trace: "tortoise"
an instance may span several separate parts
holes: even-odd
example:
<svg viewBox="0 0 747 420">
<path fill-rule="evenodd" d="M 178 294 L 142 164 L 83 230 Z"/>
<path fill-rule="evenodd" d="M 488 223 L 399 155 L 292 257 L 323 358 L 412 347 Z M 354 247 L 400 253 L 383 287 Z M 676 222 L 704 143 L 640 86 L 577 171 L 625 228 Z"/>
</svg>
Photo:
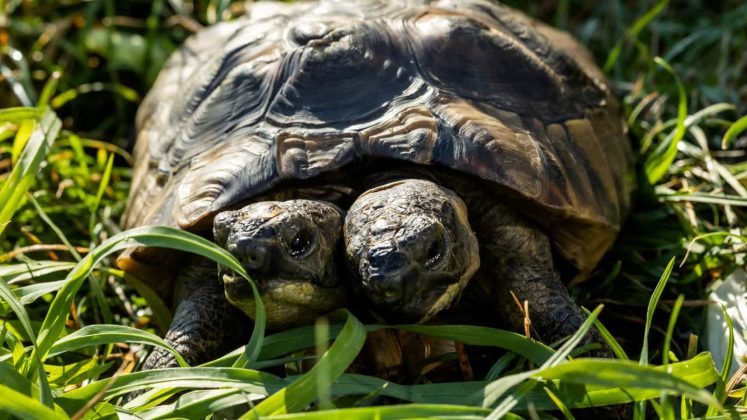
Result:
<svg viewBox="0 0 747 420">
<path fill-rule="evenodd" d="M 171 56 L 138 112 L 136 157 L 131 194 L 123 220 L 123 226 L 166 225 L 201 233 L 234 251 L 243 228 L 268 218 L 252 211 L 218 215 L 244 206 L 303 199 L 308 205 L 332 206 L 340 217 L 359 191 L 374 189 L 363 194 L 345 218 L 346 250 L 357 287 L 370 291 L 376 281 L 360 276 L 356 244 L 373 243 L 370 230 L 356 228 L 366 225 L 362 203 L 386 182 L 412 178 L 421 183 L 435 181 L 445 196 L 458 196 L 465 203 L 453 208 L 452 215 L 463 222 L 479 209 L 478 196 L 498 205 L 548 239 L 554 258 L 565 261 L 577 282 L 585 278 L 611 244 L 629 207 L 633 183 L 632 156 L 617 103 L 589 53 L 571 37 L 500 4 L 477 0 L 329 1 L 291 3 L 259 2 L 249 6 L 247 16 L 202 30 Z M 144 277 L 165 297 L 176 287 L 220 299 L 218 276 L 207 270 L 194 281 L 173 280 L 177 263 L 182 277 L 192 277 L 193 265 L 205 267 L 205 262 L 185 263 L 162 250 L 142 248 L 126 251 L 119 265 Z M 307 231 L 326 239 L 325 246 L 315 248 L 332 268 L 302 281 L 322 287 L 331 302 L 304 314 L 293 323 L 302 323 L 347 299 L 347 286 L 339 272 L 341 261 L 335 257 L 334 238 L 342 239 L 342 226 L 332 219 L 306 221 Z M 233 319 L 223 299 L 218 311 L 209 311 L 188 296 L 175 299 L 190 310 L 178 311 L 167 339 L 193 330 L 197 341 L 222 342 L 228 334 L 201 340 L 204 331 L 229 330 L 215 319 Z M 469 246 L 467 269 L 451 280 L 465 285 L 473 273 L 485 272 L 486 249 L 479 236 Z M 252 302 L 230 274 L 223 276 L 233 301 L 252 317 Z M 277 276 L 278 264 L 258 268 L 245 264 L 257 278 Z M 440 300 L 437 309 L 447 308 L 464 287 L 449 289 L 450 298 Z M 389 299 L 371 299 L 374 309 L 388 312 Z M 253 250 L 258 237 L 246 234 L 242 243 Z M 183 338 L 179 351 L 190 352 L 189 338 Z M 319 270 L 308 260 L 304 269 Z M 278 328 L 288 326 L 277 316 Z M 269 280 L 266 287 L 282 285 Z"/>
</svg>

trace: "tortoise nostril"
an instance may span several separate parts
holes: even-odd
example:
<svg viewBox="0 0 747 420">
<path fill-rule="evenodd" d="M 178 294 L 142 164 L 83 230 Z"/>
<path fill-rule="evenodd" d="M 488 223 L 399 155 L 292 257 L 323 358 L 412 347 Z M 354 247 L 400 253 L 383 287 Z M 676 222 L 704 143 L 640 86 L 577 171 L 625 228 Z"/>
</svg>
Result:
<svg viewBox="0 0 747 420">
<path fill-rule="evenodd" d="M 266 264 L 269 260 L 268 256 L 269 250 L 264 246 L 256 244 L 242 244 L 242 246 L 232 250 L 232 252 L 243 266 L 248 270 L 253 271 L 264 269 Z"/>
<path fill-rule="evenodd" d="M 393 271 L 401 269 L 408 265 L 408 259 L 405 254 L 397 250 L 394 246 L 387 245 L 376 247 L 371 249 L 368 254 L 368 261 L 371 268 L 375 271 Z"/>
</svg>

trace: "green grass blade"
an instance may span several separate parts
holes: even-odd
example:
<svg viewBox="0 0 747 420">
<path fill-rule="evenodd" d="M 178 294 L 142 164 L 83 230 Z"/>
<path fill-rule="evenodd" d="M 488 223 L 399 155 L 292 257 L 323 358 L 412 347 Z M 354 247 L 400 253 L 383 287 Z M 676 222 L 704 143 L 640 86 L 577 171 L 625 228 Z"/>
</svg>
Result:
<svg viewBox="0 0 747 420">
<path fill-rule="evenodd" d="M 600 305 L 588 315 L 586 319 L 575 333 L 541 366 L 542 369 L 558 365 L 566 359 L 574 348 L 578 345 L 593 325 L 599 314 L 603 310 L 603 305 Z"/>
<path fill-rule="evenodd" d="M 19 65 L 20 72 L 15 71 L 11 68 L 5 65 L 4 62 L 0 61 L 0 74 L 8 85 L 10 85 L 12 91 L 17 99 L 23 106 L 30 107 L 34 105 L 35 99 L 35 94 L 32 87 L 30 85 L 28 75 L 28 69 L 26 65 Z M 6 44 L 3 50 L 4 54 L 9 48 L 12 52 L 10 54 L 21 53 L 16 50 L 11 48 Z M 25 59 L 16 63 L 16 64 L 25 63 Z M 17 76 L 20 74 L 21 75 L 20 80 Z"/>
<path fill-rule="evenodd" d="M 227 266 L 248 279 L 248 275 L 243 268 L 230 253 L 207 240 L 191 233 L 168 227 L 142 227 L 117 234 L 113 236 L 83 258 L 69 274 L 66 278 L 66 283 L 54 298 L 40 330 L 38 351 L 43 359 L 64 328 L 70 305 L 82 282 L 97 263 L 111 254 L 133 246 L 148 246 L 168 248 L 195 253 Z M 263 307 L 257 304 L 257 318 L 254 331 L 258 330 L 257 326 L 264 318 Z M 252 337 L 255 347 L 261 346 L 261 338 Z M 257 303 L 261 301 L 257 292 Z M 251 350 L 258 354 L 259 350 Z M 260 325 L 263 331 L 264 325 Z"/>
<path fill-rule="evenodd" d="M 114 366 L 115 361 L 101 363 L 102 356 L 97 357 L 93 357 L 74 363 L 63 365 L 54 365 L 44 364 L 45 370 L 48 374 L 48 378 L 50 382 L 60 388 L 63 388 L 68 385 L 78 385 L 85 381 L 92 381 L 96 379 Z"/>
<path fill-rule="evenodd" d="M 7 413 L 19 418 L 33 420 L 48 420 L 67 419 L 68 417 L 57 412 L 33 399 L 14 390 L 4 385 L 0 385 L 0 395 L 3 395 L 0 399 L 0 412 Z"/>
<path fill-rule="evenodd" d="M 747 130 L 747 116 L 743 116 L 731 125 L 724 135 L 722 139 L 721 148 L 726 149 L 731 141 L 744 131 Z"/>
<path fill-rule="evenodd" d="M 282 355 L 308 348 L 314 345 L 314 326 L 305 326 L 285 331 L 279 332 L 264 338 L 262 347 L 257 360 L 264 361 L 274 359 Z M 205 363 L 200 366 L 209 367 L 226 367 L 233 366 L 236 361 L 245 349 L 242 347 L 231 352 L 217 359 Z M 330 339 L 336 338 L 342 327 L 342 325 L 337 324 L 330 327 Z"/>
<path fill-rule="evenodd" d="M 290 330 L 276 333 L 265 338 L 259 357 L 260 360 L 267 360 L 313 346 L 316 340 L 315 331 L 315 326 L 305 326 Z M 328 333 L 329 339 L 336 339 L 342 330 L 343 324 L 334 324 L 329 327 Z"/>
<path fill-rule="evenodd" d="M 675 260 L 673 257 L 669 262 L 664 272 L 660 278 L 655 289 L 651 297 L 647 308 L 646 321 L 644 332 L 642 348 L 639 361 L 640 365 L 647 365 L 649 361 L 648 346 L 648 336 L 650 332 L 653 315 L 658 304 L 659 299 L 670 276 L 674 265 Z M 638 418 L 643 416 L 645 409 L 645 402 L 639 402 L 635 407 L 634 417 Z"/>
<path fill-rule="evenodd" d="M 673 335 L 674 327 L 676 323 L 680 310 L 684 301 L 685 295 L 679 295 L 672 309 L 667 329 L 664 343 L 662 353 L 662 364 L 666 366 L 669 362 L 669 356 L 671 340 Z"/>
<path fill-rule="evenodd" d="M 319 410 L 327 410 L 335 407 L 331 402 L 330 392 L 330 388 L 332 380 L 330 373 L 326 366 L 319 370 L 316 376 L 316 386 L 318 391 L 317 395 Z M 329 323 L 327 317 L 323 317 L 318 319 L 315 325 L 315 348 L 317 357 L 320 358 L 325 354 L 328 349 L 328 343 L 330 339 L 329 334 Z"/>
<path fill-rule="evenodd" d="M 30 192 L 27 197 L 34 207 L 40 218 L 48 225 L 61 241 L 64 244 L 69 248 L 69 251 L 74 258 L 79 261 L 82 258 L 76 249 L 68 239 L 61 229 L 53 222 L 41 205 L 37 201 Z"/>
<path fill-rule="evenodd" d="M 732 104 L 724 103 L 719 103 L 710 105 L 694 113 L 686 118 L 685 124 L 688 128 L 698 124 L 706 118 L 713 117 L 717 114 L 724 112 L 731 111 L 736 111 L 736 107 Z"/>
<path fill-rule="evenodd" d="M 114 154 L 109 154 L 103 175 L 102 175 L 96 195 L 90 211 L 91 215 L 89 221 L 89 232 L 94 232 L 94 228 L 96 217 L 96 213 L 99 207 L 104 193 L 109 184 L 111 176 L 114 160 Z"/>
<path fill-rule="evenodd" d="M 505 418 L 516 405 L 521 401 L 525 399 L 527 395 L 539 382 L 532 380 L 530 376 L 522 379 L 516 388 L 510 392 L 506 392 L 507 395 L 503 397 L 503 399 L 495 408 L 486 419 L 489 420 L 496 420 Z"/>
<path fill-rule="evenodd" d="M 241 418 L 253 418 L 257 416 L 268 416 L 288 413 L 303 410 L 318 394 L 317 385 L 318 381 L 317 377 L 320 371 L 325 372 L 330 381 L 334 381 L 343 373 L 358 354 L 364 343 L 366 336 L 366 331 L 362 324 L 348 311 L 346 321 L 338 337 L 330 348 L 319 360 L 313 368 L 286 388 L 269 397 Z"/>
<path fill-rule="evenodd" d="M 48 381 L 39 357 L 35 350 L 37 349 L 37 338 L 32 327 L 28 313 L 23 305 L 4 281 L 0 280 L 0 296 L 11 308 L 19 320 L 23 328 L 25 333 L 30 339 L 34 348 L 34 353 L 28 367 L 28 372 L 34 369 L 39 381 L 40 391 L 40 402 L 46 406 L 51 407 L 53 400 L 51 390 L 49 386 Z"/>
<path fill-rule="evenodd" d="M 664 272 L 660 278 L 651 296 L 647 309 L 646 322 L 644 330 L 643 343 L 639 363 L 642 365 L 647 365 L 649 357 L 648 354 L 648 336 L 650 331 L 654 313 L 660 297 L 672 272 L 675 260 L 673 257 L 669 262 Z"/>
<path fill-rule="evenodd" d="M 46 107 L 49 103 L 50 99 L 57 89 L 58 84 L 62 74 L 58 71 L 53 71 L 49 78 L 45 84 L 39 97 L 37 104 L 38 107 Z"/>
<path fill-rule="evenodd" d="M 14 367 L 7 363 L 0 363 L 0 384 L 15 390 L 20 393 L 29 397 L 34 398 L 38 393 L 38 389 L 26 378 L 21 375 Z"/>
<path fill-rule="evenodd" d="M 468 345 L 497 347 L 506 349 L 528 358 L 538 364 L 544 363 L 553 353 L 553 349 L 539 342 L 513 332 L 486 327 L 467 325 L 399 325 L 395 326 L 377 325 L 366 325 L 366 330 L 370 332 L 385 328 L 392 328 L 426 335 L 432 337 L 458 341 Z M 276 333 L 270 336 L 266 337 L 258 360 L 267 360 L 315 345 L 314 326 L 305 326 L 286 331 Z M 330 338 L 334 339 L 339 333 L 342 325 L 330 325 Z M 220 363 L 225 363 L 218 360 L 207 364 Z"/>
<path fill-rule="evenodd" d="M 180 418 L 191 419 L 204 418 L 216 412 L 235 406 L 252 402 L 265 396 L 257 394 L 249 394 L 236 389 L 217 389 L 215 390 L 205 390 L 195 391 L 179 396 L 177 400 L 172 403 L 160 405 L 151 409 L 137 413 L 138 417 L 145 419 L 167 419 Z"/>
<path fill-rule="evenodd" d="M 111 92 L 128 101 L 137 103 L 141 99 L 139 94 L 134 90 L 124 85 L 118 84 L 98 83 L 84 84 L 72 89 L 63 92 L 55 96 L 50 103 L 52 108 L 56 109 L 61 107 L 70 101 L 75 99 L 80 95 L 95 92 Z"/>
<path fill-rule="evenodd" d="M 132 342 L 149 344 L 161 347 L 173 354 L 180 366 L 184 367 L 189 366 L 177 350 L 171 346 L 161 338 L 153 334 L 131 327 L 119 325 L 105 324 L 101 325 L 92 325 L 84 327 L 77 331 L 58 340 L 51 348 L 48 357 L 90 346 L 114 343 L 119 342 Z"/>
<path fill-rule="evenodd" d="M 425 418 L 436 418 L 481 419 L 490 411 L 479 407 L 432 404 L 407 404 L 376 407 L 352 408 L 333 410 L 325 410 L 302 413 L 273 416 L 273 418 L 284 419 L 325 420 L 338 419 L 342 420 L 351 419 L 402 419 Z"/>
<path fill-rule="evenodd" d="M 26 120 L 18 124 L 11 151 L 11 160 L 14 164 L 17 163 L 34 130 L 35 130 L 37 122 L 36 120 Z"/>
<path fill-rule="evenodd" d="M 0 189 L 0 234 L 17 209 L 21 204 L 26 192 L 33 181 L 36 171 L 44 160 L 61 127 L 61 122 L 52 111 L 46 110 L 40 119 L 37 127 L 32 133 L 11 173 Z"/>
<path fill-rule="evenodd" d="M 533 375 L 536 377 L 551 380 L 558 380 L 567 384 L 592 385 L 629 388 L 648 389 L 680 395 L 686 395 L 695 400 L 707 404 L 712 404 L 720 407 L 720 403 L 707 391 L 699 388 L 684 380 L 650 366 L 646 366 L 631 362 L 602 359 L 578 359 L 573 361 L 556 366 L 543 369 Z"/>
<path fill-rule="evenodd" d="M 24 107 L 12 107 L 10 108 L 0 109 L 0 123 L 19 123 L 25 120 L 37 119 L 41 117 L 44 112 L 38 108 Z"/>
<path fill-rule="evenodd" d="M 524 382 L 516 392 L 508 395 L 497 405 L 488 418 L 494 419 L 498 419 L 508 414 L 513 408 L 538 382 L 525 382 L 534 375 L 544 369 L 555 366 L 565 361 L 571 352 L 580 342 L 592 326 L 595 320 L 603 307 L 600 305 L 591 313 L 575 333 L 549 358 L 544 363 L 540 369 L 525 372 L 506 376 L 497 380 L 486 386 L 483 395 L 475 396 L 481 400 L 482 407 L 489 407 L 500 397 L 508 392 L 511 388 Z"/>
<path fill-rule="evenodd" d="M 594 325 L 600 333 L 600 334 L 605 340 L 617 358 L 621 360 L 630 360 L 623 348 L 615 338 L 603 324 L 597 319 L 594 324 Z M 587 317 L 590 312 L 585 308 L 581 308 L 587 315 Z"/>
<path fill-rule="evenodd" d="M 721 194 L 697 193 L 674 193 L 669 190 L 657 186 L 656 191 L 657 196 L 661 201 L 668 202 L 686 202 L 701 203 L 747 207 L 747 199 L 738 196 Z"/>
<path fill-rule="evenodd" d="M 629 403 L 638 401 L 653 400 L 661 396 L 661 390 L 657 388 L 622 388 L 615 385 L 607 386 L 568 383 L 554 379 L 553 381 L 555 393 L 569 408 L 573 409 L 604 406 Z M 718 381 L 719 376 L 714 367 L 712 357 L 707 353 L 703 353 L 690 360 L 665 366 L 647 367 L 661 373 L 670 375 L 689 384 L 696 389 L 703 389 Z M 552 410 L 557 407 L 540 387 L 536 387 L 516 406 L 516 410 L 526 410 L 531 408 L 538 410 Z M 569 363 L 581 362 L 585 359 L 579 359 Z M 621 371 L 626 367 L 620 367 Z"/>
<path fill-rule="evenodd" d="M 7 323 L 4 319 L 3 321 L 0 330 L 0 350 L 7 350 L 4 347 L 7 331 Z"/>
<path fill-rule="evenodd" d="M 332 385 L 331 392 L 334 397 L 349 395 L 364 395 L 371 394 L 391 397 L 415 403 L 432 404 L 444 403 L 462 405 L 474 405 L 475 401 L 474 395 L 482 390 L 489 383 L 484 381 L 456 382 L 409 385 L 402 385 L 376 377 L 353 374 L 344 374 Z"/>
<path fill-rule="evenodd" d="M 722 403 L 727 399 L 726 386 L 729 380 L 734 348 L 734 330 L 732 321 L 725 307 L 722 304 L 722 312 L 726 321 L 729 334 L 729 338 L 723 363 L 721 369 L 721 373 L 720 380 L 715 389 L 713 397 Z M 711 405 L 708 409 L 706 416 L 715 416 L 718 412 L 718 406 Z"/>
<path fill-rule="evenodd" d="M 24 332 L 31 340 L 32 344 L 36 345 L 36 335 L 33 330 L 29 316 L 23 304 L 15 294 L 4 281 L 0 280 L 0 298 L 12 309 L 23 328 Z"/>
<path fill-rule="evenodd" d="M 234 367 L 250 367 L 255 364 L 259 356 L 264 338 L 265 332 L 266 318 L 264 306 L 260 294 L 253 281 L 250 281 L 248 275 L 244 278 L 249 282 L 255 301 L 255 316 L 252 334 L 250 339 L 244 348 L 244 350 L 234 364 Z"/>
<path fill-rule="evenodd" d="M 286 386 L 287 382 L 271 374 L 248 369 L 228 368 L 203 368 L 194 367 L 187 369 L 177 368 L 142 371 L 98 381 L 63 394 L 55 399 L 55 403 L 62 407 L 68 413 L 74 413 L 78 410 L 89 400 L 102 391 L 105 399 L 146 388 L 171 389 L 204 389 L 230 387 L 241 390 L 248 393 L 266 395 L 274 393 Z"/>
<path fill-rule="evenodd" d="M 70 262 L 48 261 L 34 261 L 20 264 L 5 264 L 0 267 L 0 279 L 10 285 L 17 283 L 34 279 L 35 280 L 52 273 L 63 271 L 67 271 L 73 268 L 75 264 Z"/>
<path fill-rule="evenodd" d="M 732 321 L 724 305 L 722 305 L 722 311 L 727 324 L 728 329 L 729 333 L 729 338 L 726 353 L 724 357 L 724 361 L 721 370 L 721 378 L 724 383 L 728 382 L 730 373 L 733 355 L 735 338 L 734 337 L 734 329 Z"/>
<path fill-rule="evenodd" d="M 507 353 L 499 358 L 491 367 L 486 375 L 485 380 L 488 381 L 492 381 L 496 380 L 507 366 L 517 357 L 516 353 Z"/>
<path fill-rule="evenodd" d="M 547 371 L 541 378 L 553 382 L 556 395 L 571 409 L 629 403 L 637 401 L 652 400 L 660 397 L 661 391 L 658 387 L 650 388 L 622 388 L 617 386 L 614 377 L 615 373 L 609 373 L 611 385 L 603 385 L 571 383 L 545 377 L 553 372 Z M 719 375 L 714 366 L 710 353 L 702 353 L 693 359 L 664 366 L 646 367 L 659 373 L 667 374 L 692 386 L 697 389 L 703 389 L 719 381 Z M 463 396 L 464 391 L 459 388 L 467 384 L 478 387 L 479 383 L 470 382 L 461 385 L 453 384 L 443 392 L 437 388 L 430 388 L 436 385 L 447 385 L 443 384 L 416 385 L 411 388 L 398 389 L 388 386 L 381 394 L 416 402 L 447 402 L 455 404 L 467 404 L 471 403 Z M 527 410 L 530 406 L 537 410 L 553 410 L 557 407 L 540 387 L 535 387 L 514 407 L 519 410 Z M 446 395 L 448 389 L 459 390 L 454 396 Z M 594 359 L 578 359 L 570 362 L 574 364 Z M 627 370 L 627 366 L 618 366 L 613 369 Z M 612 360 L 606 362 L 625 362 Z"/>
<path fill-rule="evenodd" d="M 398 325 L 393 328 L 401 330 L 419 333 L 433 337 L 459 341 L 469 345 L 492 346 L 509 350 L 527 358 L 538 364 L 544 364 L 553 354 L 553 350 L 541 343 L 516 333 L 508 331 L 485 327 L 460 325 L 427 326 L 421 325 Z"/>
<path fill-rule="evenodd" d="M 656 64 L 663 68 L 673 76 L 678 92 L 678 112 L 675 131 L 664 140 L 646 159 L 644 163 L 644 171 L 650 184 L 653 185 L 664 176 L 676 157 L 678 144 L 684 136 L 686 132 L 685 122 L 687 115 L 687 95 L 684 86 L 677 75 L 668 63 L 659 57 L 655 57 L 654 60 Z"/>
<path fill-rule="evenodd" d="M 332 396 L 363 395 L 374 392 L 378 394 L 416 403 L 431 404 L 446 403 L 460 405 L 474 405 L 474 394 L 481 391 L 488 383 L 479 381 L 456 383 L 443 383 L 412 385 L 401 385 L 373 377 L 349 374 L 344 374 L 331 386 Z M 218 371 L 224 379 L 240 380 L 236 373 L 243 370 L 191 368 L 166 370 L 169 376 L 165 379 L 151 372 L 141 372 L 117 378 L 113 388 L 106 392 L 108 397 L 121 394 L 137 388 L 156 385 L 161 389 L 180 386 L 198 388 L 215 388 L 221 385 L 241 388 L 242 392 L 257 393 L 257 388 L 235 386 L 230 381 L 222 382 L 215 376 L 207 376 L 206 372 Z M 558 388 L 556 394 L 571 408 L 579 408 L 624 403 L 660 397 L 660 389 L 621 388 L 613 384 L 609 386 L 569 384 Z M 665 366 L 647 368 L 662 374 L 668 374 L 699 389 L 705 388 L 718 380 L 719 376 L 714 367 L 709 353 L 703 353 L 690 360 Z M 75 411 L 68 405 L 89 399 L 104 388 L 106 381 L 101 381 L 64 395 L 57 403 L 63 405 L 69 413 Z M 542 389 L 538 389 L 536 393 L 529 393 L 525 401 L 530 401 L 537 409 L 552 410 L 555 406 Z M 269 375 L 264 380 L 269 392 L 286 384 L 278 378 Z M 258 378 L 250 376 L 243 379 L 250 383 Z M 568 363 L 577 363 L 590 359 L 579 359 Z M 519 408 L 525 409 L 526 402 L 520 402 Z M 623 371 L 627 369 L 625 365 L 616 367 Z M 199 372 L 198 376 L 192 375 L 192 371 Z M 544 375 L 553 375 L 551 370 Z"/>
<path fill-rule="evenodd" d="M 79 136 L 75 134 L 69 134 L 65 139 L 73 150 L 80 169 L 83 177 L 87 179 L 91 179 L 88 163 L 87 164 L 88 157 L 85 153 L 81 140 Z"/>
<path fill-rule="evenodd" d="M 16 370 L 21 365 L 26 357 L 26 350 L 22 343 L 21 339 L 18 335 L 16 331 L 11 331 L 10 326 L 12 325 L 7 321 L 3 321 L 4 341 L 7 345 L 9 353 L 3 357 L 1 361 L 4 362 L 12 363 Z M 0 341 L 0 348 L 2 348 L 3 343 Z"/>
<path fill-rule="evenodd" d="M 14 293 L 19 299 L 22 304 L 27 305 L 33 302 L 37 299 L 47 294 L 55 292 L 64 286 L 65 282 L 64 280 L 50 282 L 38 283 L 23 287 L 20 287 L 13 290 Z"/>
<path fill-rule="evenodd" d="M 144 298 L 150 308 L 153 315 L 153 320 L 157 326 L 160 333 L 164 336 L 173 319 L 170 311 L 166 304 L 156 292 L 145 283 L 136 277 L 121 270 L 110 269 L 109 272 L 121 278 L 128 284 L 137 290 L 138 294 Z"/>
<path fill-rule="evenodd" d="M 669 2 L 668 0 L 661 0 L 652 8 L 642 16 L 636 20 L 634 24 L 627 30 L 625 35 L 610 52 L 603 67 L 604 72 L 609 72 L 616 63 L 625 43 L 636 39 L 638 35 L 643 29 L 649 25 L 651 21 L 663 11 L 667 6 Z"/>
<path fill-rule="evenodd" d="M 574 418 L 570 410 L 556 394 L 549 388 L 546 386 L 543 388 L 546 393 L 563 415 L 567 420 L 573 420 Z"/>
</svg>

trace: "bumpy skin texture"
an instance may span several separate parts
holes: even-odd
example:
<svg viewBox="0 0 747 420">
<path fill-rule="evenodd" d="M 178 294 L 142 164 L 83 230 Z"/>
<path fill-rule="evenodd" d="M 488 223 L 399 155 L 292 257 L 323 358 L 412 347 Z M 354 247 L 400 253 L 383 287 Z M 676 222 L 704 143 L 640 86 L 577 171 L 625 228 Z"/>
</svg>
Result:
<svg viewBox="0 0 747 420">
<path fill-rule="evenodd" d="M 487 319 L 499 318 L 504 325 L 520 333 L 524 327 L 524 317 L 510 293 L 515 294 L 519 301 L 528 301 L 534 336 L 549 344 L 574 333 L 586 317 L 570 297 L 554 265 L 550 241 L 539 228 L 468 181 L 452 176 L 442 179 L 460 195 L 430 180 L 406 179 L 381 185 L 362 195 L 352 206 L 345 223 L 346 254 L 360 287 L 368 297 L 374 312 L 396 322 L 424 321 L 450 305 L 451 316 L 464 318 L 471 314 L 487 315 Z M 602 344 L 603 348 L 592 355 L 603 357 L 612 357 L 599 334 L 595 329 L 584 341 Z M 475 237 L 479 245 L 479 269 L 476 273 L 475 258 L 462 250 L 472 248 Z M 466 207 L 470 217 L 454 217 L 455 209 Z M 437 243 L 439 250 L 438 255 L 422 252 Z M 423 228 L 421 220 L 428 220 L 431 226 L 444 226 L 439 229 Z M 381 299 L 381 289 L 390 290 L 391 299 Z M 452 232 L 467 232 L 458 236 Z"/>
<path fill-rule="evenodd" d="M 255 281 L 266 305 L 266 324 L 268 328 L 277 329 L 312 323 L 317 316 L 342 306 L 348 293 L 338 271 L 336 262 L 344 214 L 335 206 L 322 201 L 302 200 L 256 202 L 239 210 L 220 213 L 214 220 L 215 241 L 235 256 Z M 214 262 L 195 257 L 179 271 L 175 296 L 176 308 L 174 316 L 165 338 L 191 364 L 205 362 L 245 342 L 251 329 L 251 320 L 245 316 L 256 316 L 252 291 L 247 281 L 222 267 L 220 276 Z M 157 349 L 145 360 L 144 369 L 151 369 L 177 366 L 173 355 L 162 349 Z"/>
<path fill-rule="evenodd" d="M 512 291 L 521 304 L 527 300 L 533 335 L 545 343 L 550 344 L 575 333 L 587 317 L 571 298 L 554 264 L 550 242 L 545 234 L 534 223 L 523 218 L 510 208 L 483 194 L 478 190 L 464 190 L 462 196 L 469 205 L 471 222 L 479 241 L 482 266 L 465 292 L 465 307 L 461 310 L 467 310 L 475 304 L 491 308 L 514 331 L 523 332 L 525 318 L 512 296 Z M 601 348 L 586 354 L 595 357 L 613 357 L 597 329 L 593 327 L 581 343 L 599 343 Z"/>
<path fill-rule="evenodd" d="M 358 286 L 366 291 L 380 315 L 395 323 L 419 322 L 426 320 L 448 306 L 462 291 L 480 265 L 477 240 L 468 223 L 466 206 L 456 194 L 427 181 L 412 180 L 386 184 L 368 191 L 359 197 L 351 207 L 346 218 L 344 234 L 347 258 L 354 276 L 362 281 Z"/>
<path fill-rule="evenodd" d="M 181 289 L 179 302 L 176 308 L 172 323 L 164 339 L 177 350 L 190 365 L 200 364 L 230 351 L 247 341 L 251 333 L 251 321 L 225 299 L 222 283 L 217 279 L 215 263 L 195 256 L 189 263 L 184 265 L 179 274 L 178 280 Z M 153 369 L 179 366 L 173 355 L 161 348 L 156 348 L 145 360 L 143 369 Z"/>
<path fill-rule="evenodd" d="M 273 329 L 279 329 L 312 323 L 317 316 L 342 306 L 346 300 L 347 288 L 338 271 L 338 256 L 342 232 L 343 212 L 335 206 L 326 202 L 307 200 L 289 200 L 285 201 L 265 201 L 249 205 L 239 210 L 219 213 L 214 220 L 214 236 L 216 243 L 232 253 L 253 277 L 261 294 L 265 306 L 267 327 Z M 224 271 L 223 279 L 228 300 L 254 319 L 256 309 L 252 291 L 245 279 Z"/>
</svg>

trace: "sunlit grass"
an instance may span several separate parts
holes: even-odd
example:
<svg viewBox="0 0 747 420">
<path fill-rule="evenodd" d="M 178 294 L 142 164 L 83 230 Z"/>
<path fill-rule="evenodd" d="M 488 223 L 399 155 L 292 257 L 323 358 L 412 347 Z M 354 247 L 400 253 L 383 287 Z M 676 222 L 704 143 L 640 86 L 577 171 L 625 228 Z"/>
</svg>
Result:
<svg viewBox="0 0 747 420">
<path fill-rule="evenodd" d="M 193 235 L 163 228 L 147 228 L 121 233 L 118 224 L 129 186 L 134 112 L 167 55 L 194 30 L 241 13 L 241 4 L 224 1 L 0 1 L 0 283 L 0 412 L 26 418 L 112 417 L 122 413 L 147 418 L 200 418 L 222 410 L 229 416 L 275 415 L 285 418 L 460 417 L 530 417 L 532 412 L 568 418 L 574 409 L 636 401 L 636 417 L 686 418 L 745 410 L 745 386 L 740 379 L 728 387 L 730 354 L 719 367 L 701 346 L 703 305 L 712 284 L 745 265 L 745 210 L 747 203 L 747 88 L 747 4 L 651 1 L 635 6 L 622 2 L 532 2 L 528 11 L 577 34 L 605 66 L 623 106 L 638 159 L 639 184 L 635 208 L 616 245 L 589 281 L 572 291 L 579 302 L 597 310 L 575 335 L 555 350 L 513 332 L 473 326 L 365 326 L 347 312 L 332 314 L 328 332 L 330 343 L 319 342 L 313 326 L 266 335 L 261 314 L 248 344 L 204 366 L 137 372 L 147 346 L 169 347 L 159 337 L 171 318 L 165 305 L 146 285 L 112 266 L 110 257 L 131 244 L 157 245 L 197 253 L 244 272 L 229 253 Z M 485 378 L 456 383 L 398 383 L 345 371 L 360 352 L 366 332 L 388 327 L 502 351 Z M 569 357 L 594 322 L 619 359 L 597 360 Z M 316 348 L 327 350 L 312 369 L 288 369 L 314 356 L 305 351 Z M 388 406 L 365 407 L 372 398 L 388 402 Z M 128 402 L 125 394 L 151 389 Z"/>
</svg>

